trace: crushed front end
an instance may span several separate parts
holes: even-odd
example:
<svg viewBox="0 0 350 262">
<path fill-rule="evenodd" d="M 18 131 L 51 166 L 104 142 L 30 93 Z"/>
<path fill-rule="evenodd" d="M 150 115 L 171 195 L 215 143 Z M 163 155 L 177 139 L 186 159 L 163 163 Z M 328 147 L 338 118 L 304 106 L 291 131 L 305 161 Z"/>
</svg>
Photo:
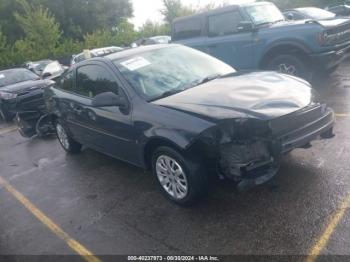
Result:
<svg viewBox="0 0 350 262">
<path fill-rule="evenodd" d="M 313 140 L 320 138 L 333 138 L 333 129 L 335 121 L 334 112 L 324 104 L 313 104 L 309 106 L 291 114 L 269 120 L 249 119 L 242 119 L 226 120 L 217 125 L 216 127 L 203 133 L 200 140 L 206 145 L 202 147 L 201 152 L 205 152 L 210 159 L 214 161 L 219 173 L 228 179 L 245 184 L 249 184 L 249 186 L 262 184 L 268 181 L 276 175 L 279 169 L 282 156 L 296 148 L 308 148 Z"/>
</svg>

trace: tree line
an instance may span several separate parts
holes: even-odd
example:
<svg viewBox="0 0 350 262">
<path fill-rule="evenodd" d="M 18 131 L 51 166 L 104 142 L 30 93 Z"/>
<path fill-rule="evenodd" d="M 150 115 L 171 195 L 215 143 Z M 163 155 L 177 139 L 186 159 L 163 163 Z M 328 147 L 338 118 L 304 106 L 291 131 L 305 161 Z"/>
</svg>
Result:
<svg viewBox="0 0 350 262">
<path fill-rule="evenodd" d="M 148 21 L 137 30 L 129 20 L 133 15 L 133 6 L 131 0 L 0 0 L 0 68 L 6 68 L 21 64 L 25 62 L 49 58 L 53 59 L 70 56 L 82 50 L 111 45 L 122 46 L 128 46 L 137 39 L 149 36 L 170 34 L 170 24 L 175 18 L 192 14 L 227 4 L 225 0 L 219 3 L 215 2 L 204 7 L 185 5 L 185 1 L 177 0 L 163 0 L 163 8 L 159 10 L 165 20 L 162 24 Z M 336 0 L 271 0 L 282 8 L 311 5 L 323 7 L 330 4 L 344 2 Z"/>
</svg>

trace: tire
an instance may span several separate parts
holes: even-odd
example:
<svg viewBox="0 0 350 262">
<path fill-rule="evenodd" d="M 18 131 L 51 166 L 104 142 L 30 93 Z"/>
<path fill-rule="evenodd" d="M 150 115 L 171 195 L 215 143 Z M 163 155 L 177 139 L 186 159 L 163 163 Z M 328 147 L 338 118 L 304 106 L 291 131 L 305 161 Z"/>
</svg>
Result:
<svg viewBox="0 0 350 262">
<path fill-rule="evenodd" d="M 183 206 L 189 206 L 194 204 L 205 195 L 207 194 L 208 188 L 208 179 L 205 170 L 199 161 L 194 159 L 193 157 L 186 157 L 170 147 L 160 147 L 153 152 L 152 161 L 152 169 L 154 176 L 155 176 L 162 191 L 168 199 L 177 204 Z M 170 166 L 173 167 L 171 170 Z"/>
<path fill-rule="evenodd" d="M 0 115 L 2 119 L 6 122 L 10 122 L 15 118 L 15 114 L 5 111 L 4 111 L 0 109 Z"/>
<path fill-rule="evenodd" d="M 32 137 L 36 134 L 35 130 L 36 129 L 31 126 L 25 121 L 23 121 L 18 113 L 17 114 L 15 118 L 15 122 L 18 128 L 18 130 L 22 137 L 28 138 Z"/>
<path fill-rule="evenodd" d="M 81 151 L 82 145 L 74 140 L 75 139 L 72 139 L 67 130 L 64 126 L 61 121 L 57 121 L 55 124 L 57 138 L 64 150 L 69 153 L 74 154 L 78 153 Z"/>
<path fill-rule="evenodd" d="M 309 66 L 307 62 L 298 55 L 285 54 L 281 54 L 272 58 L 267 64 L 267 65 L 266 69 L 286 74 L 297 76 L 309 81 L 313 79 L 312 78 L 313 73 Z"/>
</svg>

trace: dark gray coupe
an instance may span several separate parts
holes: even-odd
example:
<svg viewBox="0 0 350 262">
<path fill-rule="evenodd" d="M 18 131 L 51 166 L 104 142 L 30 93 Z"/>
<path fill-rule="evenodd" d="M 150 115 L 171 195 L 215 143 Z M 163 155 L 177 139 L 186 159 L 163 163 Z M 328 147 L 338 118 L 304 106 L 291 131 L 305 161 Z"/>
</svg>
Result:
<svg viewBox="0 0 350 262">
<path fill-rule="evenodd" d="M 214 171 L 242 185 L 260 185 L 275 176 L 282 156 L 296 148 L 309 148 L 310 142 L 320 137 L 329 138 L 333 137 L 334 112 L 324 104 L 316 100 L 310 85 L 302 79 L 273 72 L 237 72 L 230 66 L 204 53 L 179 45 L 156 45 L 127 50 L 101 58 L 94 58 L 73 66 L 56 86 L 49 88 L 45 91 L 46 102 L 56 127 L 58 139 L 66 151 L 75 153 L 80 151 L 83 145 L 143 168 L 152 170 L 166 196 L 178 204 L 190 204 L 206 193 L 208 185 L 208 174 Z"/>
</svg>

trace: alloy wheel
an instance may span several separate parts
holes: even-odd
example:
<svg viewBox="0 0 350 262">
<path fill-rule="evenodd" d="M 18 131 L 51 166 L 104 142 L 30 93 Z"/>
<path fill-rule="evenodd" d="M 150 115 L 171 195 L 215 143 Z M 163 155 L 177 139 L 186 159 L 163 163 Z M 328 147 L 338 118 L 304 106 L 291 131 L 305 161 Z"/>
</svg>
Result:
<svg viewBox="0 0 350 262">
<path fill-rule="evenodd" d="M 70 145 L 68 136 L 65 130 L 62 125 L 58 123 L 56 126 L 56 128 L 57 136 L 59 140 L 63 147 L 67 150 L 69 150 Z"/>
<path fill-rule="evenodd" d="M 179 163 L 174 159 L 166 155 L 162 155 L 157 158 L 156 164 L 156 173 L 159 181 L 164 190 L 172 197 L 177 200 L 181 200 L 185 198 L 188 194 L 188 181 L 185 173 L 183 169 Z"/>
<path fill-rule="evenodd" d="M 282 65 L 281 63 L 278 67 L 280 73 L 288 74 L 291 75 L 295 75 L 293 76 L 297 75 L 297 70 L 295 66 L 290 64 L 283 63 Z"/>
</svg>

